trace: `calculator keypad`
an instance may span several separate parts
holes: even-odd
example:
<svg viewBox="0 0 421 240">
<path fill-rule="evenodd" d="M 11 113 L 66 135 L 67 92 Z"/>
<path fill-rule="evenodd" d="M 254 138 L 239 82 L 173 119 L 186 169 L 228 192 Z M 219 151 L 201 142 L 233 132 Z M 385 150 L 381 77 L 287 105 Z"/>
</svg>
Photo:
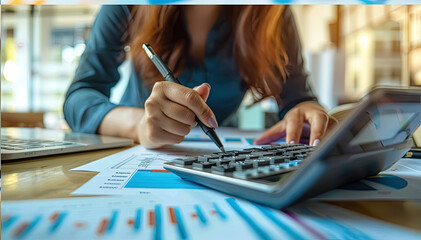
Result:
<svg viewBox="0 0 421 240">
<path fill-rule="evenodd" d="M 179 158 L 174 160 L 174 165 L 182 167 L 191 168 L 196 170 L 209 172 L 215 174 L 233 177 L 240 179 L 256 179 L 291 171 L 296 169 L 315 149 L 311 146 L 300 144 L 283 144 L 281 145 L 272 145 L 259 148 L 250 148 L 242 150 L 228 151 L 225 153 L 220 152 L 196 157 Z"/>
</svg>

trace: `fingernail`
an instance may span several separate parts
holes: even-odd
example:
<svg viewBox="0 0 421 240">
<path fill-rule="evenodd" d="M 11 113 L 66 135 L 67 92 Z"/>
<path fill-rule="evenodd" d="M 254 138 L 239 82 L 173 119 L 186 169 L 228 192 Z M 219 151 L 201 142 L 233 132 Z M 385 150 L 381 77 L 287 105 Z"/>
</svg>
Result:
<svg viewBox="0 0 421 240">
<path fill-rule="evenodd" d="M 207 85 L 211 90 L 211 85 L 207 83 L 203 83 L 203 85 Z"/>
<path fill-rule="evenodd" d="M 213 127 L 213 128 L 217 128 L 218 126 L 217 122 L 214 117 L 211 117 L 208 121 L 209 125 Z"/>
<path fill-rule="evenodd" d="M 319 139 L 316 139 L 315 141 L 314 139 L 313 146 L 318 146 L 320 144 L 320 140 Z"/>
<path fill-rule="evenodd" d="M 292 144 L 295 144 L 295 141 L 291 141 L 288 143 Z"/>
</svg>

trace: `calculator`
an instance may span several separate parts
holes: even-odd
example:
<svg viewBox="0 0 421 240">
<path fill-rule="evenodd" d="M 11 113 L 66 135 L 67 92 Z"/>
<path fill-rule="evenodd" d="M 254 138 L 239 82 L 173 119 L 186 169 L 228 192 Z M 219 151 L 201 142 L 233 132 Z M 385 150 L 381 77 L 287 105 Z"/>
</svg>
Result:
<svg viewBox="0 0 421 240">
<path fill-rule="evenodd" d="M 343 185 L 374 175 L 389 168 L 403 156 L 412 146 L 412 133 L 421 125 L 421 88 L 414 88 L 376 88 L 361 100 L 355 109 L 316 147 L 300 144 L 277 144 L 252 148 L 241 149 L 224 153 L 220 152 L 194 157 L 178 158 L 164 164 L 164 168 L 176 174 L 182 178 L 228 194 L 250 200 L 257 203 L 280 209 Z"/>
</svg>

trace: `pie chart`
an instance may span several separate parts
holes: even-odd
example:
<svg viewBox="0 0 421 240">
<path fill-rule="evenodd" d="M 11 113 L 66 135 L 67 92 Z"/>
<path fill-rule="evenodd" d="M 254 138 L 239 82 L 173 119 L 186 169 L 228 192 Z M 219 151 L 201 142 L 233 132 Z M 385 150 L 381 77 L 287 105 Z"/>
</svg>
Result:
<svg viewBox="0 0 421 240">
<path fill-rule="evenodd" d="M 377 175 L 379 176 L 370 177 L 363 180 L 342 186 L 338 189 L 348 190 L 363 191 L 376 191 L 380 189 L 378 189 L 370 184 L 370 183 L 374 183 L 382 185 L 387 187 L 392 188 L 397 190 L 405 188 L 408 184 L 408 182 L 404 179 L 403 178 L 392 175 Z"/>
</svg>

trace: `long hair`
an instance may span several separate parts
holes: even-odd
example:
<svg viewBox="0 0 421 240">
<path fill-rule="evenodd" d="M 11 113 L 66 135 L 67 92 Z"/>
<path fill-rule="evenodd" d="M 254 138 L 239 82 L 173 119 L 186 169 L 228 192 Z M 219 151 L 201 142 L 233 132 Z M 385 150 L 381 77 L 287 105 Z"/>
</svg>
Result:
<svg viewBox="0 0 421 240">
<path fill-rule="evenodd" d="M 283 25 L 282 16 L 285 6 L 275 5 L 277 6 L 229 6 L 229 13 L 232 24 L 233 52 L 239 73 L 253 94 L 256 102 L 273 95 L 279 102 L 279 97 L 282 90 L 282 80 L 286 80 L 288 59 L 285 49 L 285 40 L 281 37 Z M 182 6 L 172 5 L 144 5 L 142 6 L 135 6 L 131 9 L 132 15 L 129 26 L 129 40 L 131 55 L 134 63 L 135 69 L 148 87 L 163 79 L 152 63 L 143 52 L 142 43 L 149 43 L 177 77 L 186 66 L 190 43 L 189 35 L 183 23 Z"/>
</svg>

